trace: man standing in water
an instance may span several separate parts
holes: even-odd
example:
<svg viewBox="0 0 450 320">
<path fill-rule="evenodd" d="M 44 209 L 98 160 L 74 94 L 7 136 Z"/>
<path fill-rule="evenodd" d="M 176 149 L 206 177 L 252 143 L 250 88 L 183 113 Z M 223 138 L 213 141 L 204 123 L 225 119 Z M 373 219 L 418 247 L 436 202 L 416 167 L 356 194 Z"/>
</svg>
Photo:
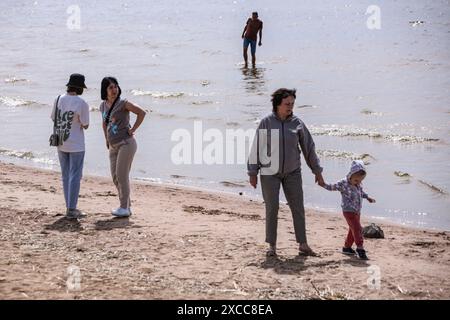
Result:
<svg viewBox="0 0 450 320">
<path fill-rule="evenodd" d="M 247 53 L 249 44 L 251 46 L 252 62 L 253 69 L 256 65 L 256 51 L 257 35 L 259 30 L 259 41 L 258 45 L 261 46 L 263 22 L 258 19 L 258 13 L 253 11 L 252 16 L 253 17 L 248 19 L 245 27 L 242 34 L 242 38 L 244 39 L 243 44 L 243 54 L 245 62 L 245 68 L 249 67 L 248 66 L 248 57 Z"/>
</svg>

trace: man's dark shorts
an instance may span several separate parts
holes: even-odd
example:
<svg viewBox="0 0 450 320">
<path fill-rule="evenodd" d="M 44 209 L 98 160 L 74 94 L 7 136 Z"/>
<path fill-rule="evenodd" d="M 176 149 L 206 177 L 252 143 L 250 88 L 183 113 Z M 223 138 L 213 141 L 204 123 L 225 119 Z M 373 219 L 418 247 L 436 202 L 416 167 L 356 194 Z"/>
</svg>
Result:
<svg viewBox="0 0 450 320">
<path fill-rule="evenodd" d="M 250 44 L 251 48 L 251 54 L 254 55 L 255 55 L 256 51 L 256 40 L 252 40 L 245 38 L 243 43 L 244 49 L 247 49 Z"/>
</svg>

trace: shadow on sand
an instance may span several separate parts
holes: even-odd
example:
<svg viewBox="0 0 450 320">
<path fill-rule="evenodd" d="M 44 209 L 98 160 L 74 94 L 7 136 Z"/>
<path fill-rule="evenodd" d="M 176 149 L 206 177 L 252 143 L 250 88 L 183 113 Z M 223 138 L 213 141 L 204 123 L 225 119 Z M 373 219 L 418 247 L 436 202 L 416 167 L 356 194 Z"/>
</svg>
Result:
<svg viewBox="0 0 450 320">
<path fill-rule="evenodd" d="M 132 223 L 128 217 L 121 218 L 119 217 L 115 217 L 107 220 L 99 220 L 95 222 L 95 230 L 102 231 L 107 231 L 119 228 L 130 228 L 128 227 L 136 228 L 140 228 L 140 226 L 135 226 L 133 222 Z"/>
<path fill-rule="evenodd" d="M 264 269 L 273 269 L 275 273 L 282 274 L 286 274 L 291 275 L 300 273 L 308 268 L 325 268 L 323 267 L 337 268 L 345 264 L 349 264 L 353 266 L 358 267 L 366 268 L 369 266 L 368 261 L 360 260 L 355 257 L 346 259 L 345 260 L 335 259 L 330 260 L 320 259 L 320 256 L 311 256 L 297 255 L 296 257 L 292 258 L 285 259 L 278 256 L 270 256 L 266 257 L 265 261 L 261 262 L 259 266 Z M 314 259 L 310 263 L 306 264 L 307 259 Z"/>
<path fill-rule="evenodd" d="M 307 266 L 305 266 L 305 262 L 307 257 L 298 255 L 296 257 L 288 259 L 282 259 L 278 256 L 270 256 L 266 257 L 265 261 L 262 262 L 260 266 L 264 269 L 273 269 L 275 273 L 282 274 L 297 274 L 307 269 Z"/>
<path fill-rule="evenodd" d="M 83 230 L 82 224 L 84 219 L 70 219 L 64 216 L 60 218 L 51 224 L 45 225 L 43 230 L 49 230 L 63 232 L 78 232 Z M 102 231 L 107 231 L 119 228 L 141 228 L 141 226 L 134 225 L 129 218 L 123 218 L 116 217 L 106 220 L 99 220 L 95 221 L 94 226 L 95 230 Z"/>
<path fill-rule="evenodd" d="M 83 229 L 79 220 L 77 219 L 70 219 L 66 217 L 62 217 L 57 220 L 51 224 L 45 225 L 44 228 L 46 230 L 50 230 L 62 232 L 78 232 L 82 230 L 84 230 Z"/>
<path fill-rule="evenodd" d="M 356 257 L 349 257 L 341 262 L 348 264 L 352 266 L 358 267 L 362 267 L 366 268 L 370 266 L 369 261 L 371 260 L 361 260 Z"/>
</svg>

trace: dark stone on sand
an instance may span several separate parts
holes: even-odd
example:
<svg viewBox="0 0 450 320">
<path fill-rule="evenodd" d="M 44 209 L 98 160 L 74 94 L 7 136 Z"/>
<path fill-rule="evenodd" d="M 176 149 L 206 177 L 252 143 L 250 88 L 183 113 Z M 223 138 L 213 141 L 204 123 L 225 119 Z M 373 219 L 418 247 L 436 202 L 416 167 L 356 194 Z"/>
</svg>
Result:
<svg viewBox="0 0 450 320">
<path fill-rule="evenodd" d="M 364 238 L 379 238 L 384 239 L 384 233 L 381 227 L 380 227 L 373 223 L 370 224 L 370 225 L 363 228 L 363 234 Z"/>
</svg>

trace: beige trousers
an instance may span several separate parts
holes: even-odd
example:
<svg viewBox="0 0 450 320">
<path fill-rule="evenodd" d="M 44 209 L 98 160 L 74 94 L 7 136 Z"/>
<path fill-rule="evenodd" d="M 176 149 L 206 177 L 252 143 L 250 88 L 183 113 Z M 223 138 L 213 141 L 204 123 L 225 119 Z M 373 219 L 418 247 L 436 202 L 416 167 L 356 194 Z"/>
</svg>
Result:
<svg viewBox="0 0 450 320">
<path fill-rule="evenodd" d="M 130 208 L 131 204 L 130 195 L 130 182 L 129 175 L 133 159 L 137 149 L 137 144 L 135 139 L 132 137 L 110 146 L 109 152 L 111 175 L 114 183 L 118 191 L 120 202 L 120 207 L 125 208 Z"/>
</svg>

